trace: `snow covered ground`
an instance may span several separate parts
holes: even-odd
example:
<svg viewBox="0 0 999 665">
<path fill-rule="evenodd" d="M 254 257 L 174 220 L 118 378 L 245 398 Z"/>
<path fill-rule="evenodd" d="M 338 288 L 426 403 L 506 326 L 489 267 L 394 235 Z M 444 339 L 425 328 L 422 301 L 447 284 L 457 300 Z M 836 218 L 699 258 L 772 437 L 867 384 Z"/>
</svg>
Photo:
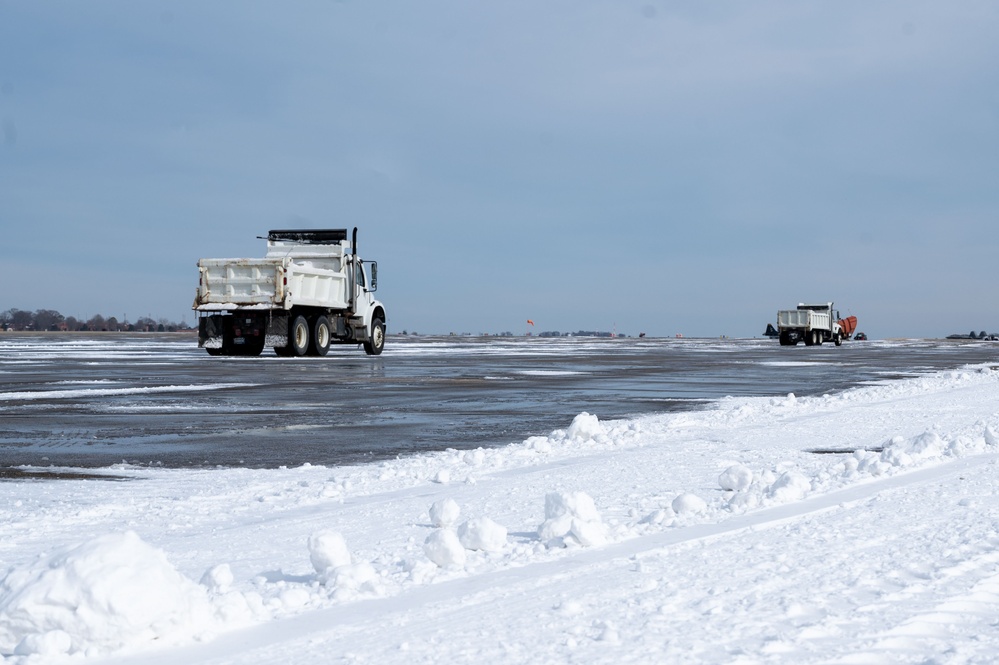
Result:
<svg viewBox="0 0 999 665">
<path fill-rule="evenodd" d="M 6 662 L 167 663 L 555 663 L 782 663 L 995 663 L 999 637 L 999 370 L 982 365 L 809 397 L 724 398 L 708 409 L 607 422 L 584 412 L 559 430 L 499 449 L 456 450 L 352 467 L 189 470 L 116 467 L 103 471 L 124 481 L 0 482 L 0 653 Z"/>
</svg>

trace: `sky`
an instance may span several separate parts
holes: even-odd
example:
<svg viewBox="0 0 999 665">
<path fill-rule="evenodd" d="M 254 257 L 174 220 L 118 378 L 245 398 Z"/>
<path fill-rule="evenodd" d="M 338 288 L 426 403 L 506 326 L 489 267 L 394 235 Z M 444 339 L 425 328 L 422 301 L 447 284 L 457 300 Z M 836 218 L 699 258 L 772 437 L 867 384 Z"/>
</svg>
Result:
<svg viewBox="0 0 999 665">
<path fill-rule="evenodd" d="M 379 297 L 387 307 L 389 332 L 448 333 L 603 330 L 632 335 L 759 336 L 780 309 L 830 300 L 872 337 L 935 337 L 980 330 L 999 332 L 995 262 L 999 225 L 999 6 L 991 2 L 590 2 L 235 2 L 0 2 L 0 265 L 7 276 L 0 309 L 56 309 L 66 315 L 147 316 L 191 323 L 199 257 L 262 257 L 270 228 L 359 228 L 359 254 L 379 263 Z"/>
</svg>

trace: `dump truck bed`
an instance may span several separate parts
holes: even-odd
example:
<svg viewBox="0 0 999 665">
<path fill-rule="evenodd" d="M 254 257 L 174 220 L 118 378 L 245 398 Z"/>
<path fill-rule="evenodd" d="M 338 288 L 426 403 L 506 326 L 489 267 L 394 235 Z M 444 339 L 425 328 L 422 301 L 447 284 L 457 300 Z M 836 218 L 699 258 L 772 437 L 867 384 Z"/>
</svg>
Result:
<svg viewBox="0 0 999 665">
<path fill-rule="evenodd" d="M 338 257 L 323 257 L 286 256 L 258 259 L 201 259 L 198 264 L 201 277 L 195 308 L 202 311 L 236 309 L 290 309 L 294 306 L 314 306 L 335 309 L 346 309 L 348 305 L 347 279 L 342 260 Z"/>
<path fill-rule="evenodd" d="M 797 309 L 795 310 L 782 310 L 778 312 L 778 328 L 797 328 L 809 330 L 815 329 L 826 330 L 832 330 L 832 316 L 827 312 L 823 312 L 806 309 Z"/>
</svg>

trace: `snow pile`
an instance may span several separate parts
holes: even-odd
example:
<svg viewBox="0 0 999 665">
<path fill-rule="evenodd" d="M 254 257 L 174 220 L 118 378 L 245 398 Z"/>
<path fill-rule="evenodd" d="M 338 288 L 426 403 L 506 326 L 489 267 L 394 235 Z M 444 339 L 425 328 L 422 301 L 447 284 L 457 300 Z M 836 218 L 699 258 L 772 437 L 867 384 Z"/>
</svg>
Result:
<svg viewBox="0 0 999 665">
<path fill-rule="evenodd" d="M 607 529 L 600 517 L 592 498 L 586 493 L 578 491 L 567 493 L 548 493 L 545 500 L 545 520 L 538 529 L 539 538 L 549 547 L 562 547 L 574 544 L 586 547 L 605 544 L 608 539 Z"/>
<path fill-rule="evenodd" d="M 341 598 L 352 597 L 358 594 L 379 594 L 381 590 L 378 574 L 370 563 L 363 561 L 355 562 L 343 536 L 338 531 L 324 530 L 313 534 L 308 538 L 310 560 L 320 582 L 335 591 L 335 596 Z M 311 598 L 306 597 L 302 604 Z"/>
<path fill-rule="evenodd" d="M 494 553 L 503 551 L 507 545 L 507 529 L 488 517 L 480 517 L 467 520 L 457 527 L 457 532 L 453 528 L 460 515 L 460 507 L 453 499 L 447 498 L 438 501 L 431 505 L 429 512 L 433 524 L 436 528 L 425 540 L 423 549 L 428 559 L 441 568 L 460 568 L 465 565 L 467 558 L 466 550 Z"/>
<path fill-rule="evenodd" d="M 960 432 L 941 434 L 934 427 L 912 437 L 895 436 L 888 440 L 880 450 L 856 450 L 844 459 L 836 459 L 809 472 L 793 469 L 782 470 L 774 469 L 755 474 L 742 465 L 733 465 L 719 476 L 719 486 L 732 492 L 723 508 L 730 511 L 740 511 L 799 501 L 815 493 L 832 491 L 867 479 L 898 474 L 928 465 L 983 452 L 999 447 L 999 438 L 992 426 L 978 423 L 981 434 Z"/>
<path fill-rule="evenodd" d="M 202 637 L 216 625 L 213 608 L 206 590 L 180 574 L 168 561 L 164 553 L 142 541 L 133 531 L 99 537 L 83 544 L 40 557 L 33 565 L 11 569 L 0 583 L 0 654 L 24 656 L 35 655 L 48 658 L 59 655 L 108 653 L 129 645 L 156 640 L 170 642 Z"/>
</svg>

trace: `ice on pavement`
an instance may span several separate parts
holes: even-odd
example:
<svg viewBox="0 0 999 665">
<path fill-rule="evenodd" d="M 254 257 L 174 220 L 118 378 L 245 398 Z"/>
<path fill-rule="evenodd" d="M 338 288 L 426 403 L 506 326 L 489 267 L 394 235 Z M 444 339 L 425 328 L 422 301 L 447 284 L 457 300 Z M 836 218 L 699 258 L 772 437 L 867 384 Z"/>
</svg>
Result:
<svg viewBox="0 0 999 665">
<path fill-rule="evenodd" d="M 999 635 L 986 618 L 999 609 L 999 371 L 983 366 L 872 385 L 818 397 L 724 398 L 708 409 L 610 421 L 582 412 L 559 430 L 498 449 L 451 450 L 356 467 L 192 470 L 113 468 L 131 482 L 5 483 L 0 488 L 0 655 L 15 664 L 74 656 L 73 663 L 115 656 L 122 662 L 169 662 L 182 647 L 185 662 L 314 662 L 316 652 L 358 662 L 522 661 L 683 659 L 694 662 L 918 660 L 942 647 L 964 662 L 984 662 L 999 649 Z M 946 614 L 949 631 L 924 630 Z M 449 627 L 425 622 L 451 610 Z M 907 549 L 891 534 L 905 532 Z"/>
</svg>

